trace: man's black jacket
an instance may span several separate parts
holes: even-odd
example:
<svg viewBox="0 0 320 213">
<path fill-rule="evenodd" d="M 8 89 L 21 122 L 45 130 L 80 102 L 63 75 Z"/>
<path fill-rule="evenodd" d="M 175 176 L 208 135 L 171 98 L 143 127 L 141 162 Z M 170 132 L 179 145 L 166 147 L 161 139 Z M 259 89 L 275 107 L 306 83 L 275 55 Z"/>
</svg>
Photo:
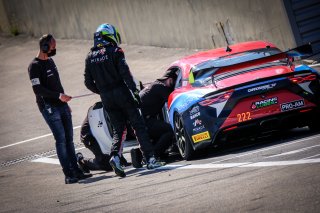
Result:
<svg viewBox="0 0 320 213">
<path fill-rule="evenodd" d="M 85 74 L 84 72 L 85 80 L 85 84 L 88 89 L 95 93 L 101 94 L 102 93 L 106 93 L 109 91 L 118 87 L 127 85 L 127 86 L 133 93 L 136 89 L 136 85 L 130 72 L 128 65 L 127 65 L 123 51 L 120 47 L 109 45 L 110 46 L 97 47 L 93 47 L 89 53 L 86 59 L 85 64 Z"/>
</svg>

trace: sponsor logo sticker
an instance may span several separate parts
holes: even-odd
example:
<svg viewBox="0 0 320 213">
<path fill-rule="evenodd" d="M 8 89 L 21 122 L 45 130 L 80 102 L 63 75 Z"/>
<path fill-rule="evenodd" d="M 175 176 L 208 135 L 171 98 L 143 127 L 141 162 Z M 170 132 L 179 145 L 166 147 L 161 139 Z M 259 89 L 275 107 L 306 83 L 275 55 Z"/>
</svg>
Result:
<svg viewBox="0 0 320 213">
<path fill-rule="evenodd" d="M 294 101 L 281 104 L 280 107 L 282 112 L 291 110 L 303 107 L 305 104 L 303 98 L 302 100 L 298 100 Z"/>
<path fill-rule="evenodd" d="M 209 132 L 207 131 L 205 132 L 203 132 L 192 136 L 192 138 L 195 144 L 196 143 L 209 139 L 210 139 Z"/>
<path fill-rule="evenodd" d="M 199 106 L 195 106 L 189 111 L 190 115 L 190 119 L 192 120 L 200 116 Z"/>
<path fill-rule="evenodd" d="M 259 101 L 253 102 L 251 106 L 251 109 L 259 109 L 265 107 L 266 107 L 277 104 L 278 102 L 278 98 L 276 97 L 272 97 L 274 98 L 271 98 Z"/>
<path fill-rule="evenodd" d="M 205 127 L 206 126 L 202 125 L 201 126 L 193 128 L 193 132 L 198 132 L 204 129 Z"/>
<path fill-rule="evenodd" d="M 192 120 L 200 116 L 200 112 L 198 112 L 190 116 L 191 121 Z"/>
<path fill-rule="evenodd" d="M 32 79 L 31 80 L 32 86 L 39 85 L 40 85 L 40 81 L 39 78 L 34 78 Z"/>
<path fill-rule="evenodd" d="M 198 119 L 196 119 L 193 123 L 194 128 L 195 127 L 202 124 L 202 121 Z"/>
<path fill-rule="evenodd" d="M 271 83 L 273 84 L 269 84 L 257 87 L 250 88 L 246 91 L 250 92 L 248 93 L 261 90 L 268 90 L 274 88 L 277 84 L 275 83 Z"/>
</svg>

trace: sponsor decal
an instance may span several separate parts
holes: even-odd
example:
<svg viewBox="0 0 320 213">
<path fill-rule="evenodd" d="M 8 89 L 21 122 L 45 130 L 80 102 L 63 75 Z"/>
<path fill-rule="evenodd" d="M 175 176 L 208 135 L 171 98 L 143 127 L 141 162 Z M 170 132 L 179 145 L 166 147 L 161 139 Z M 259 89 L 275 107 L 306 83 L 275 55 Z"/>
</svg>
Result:
<svg viewBox="0 0 320 213">
<path fill-rule="evenodd" d="M 251 109 L 259 109 L 265 107 L 266 107 L 277 104 L 278 102 L 278 98 L 276 97 L 272 97 L 274 98 L 271 98 L 259 101 L 253 102 L 251 106 Z"/>
<path fill-rule="evenodd" d="M 193 123 L 194 128 L 195 127 L 202 124 L 202 121 L 198 119 L 196 119 Z"/>
<path fill-rule="evenodd" d="M 274 83 L 271 83 L 273 84 L 262 85 L 264 86 L 255 87 L 248 89 L 249 94 L 251 92 L 262 90 L 268 90 L 273 88 L 278 84 Z"/>
<path fill-rule="evenodd" d="M 189 111 L 190 113 L 190 119 L 192 120 L 200 116 L 199 106 L 195 106 Z"/>
<path fill-rule="evenodd" d="M 31 79 L 32 86 L 39 85 L 40 85 L 40 81 L 39 78 L 33 78 L 35 79 Z"/>
<path fill-rule="evenodd" d="M 193 130 L 193 132 L 198 132 L 204 129 L 205 127 L 206 126 L 202 125 L 198 127 L 195 127 Z"/>
<path fill-rule="evenodd" d="M 103 56 L 98 58 L 93 58 L 89 61 L 92 63 L 96 63 L 104 61 L 108 59 L 108 56 L 106 55 Z"/>
<path fill-rule="evenodd" d="M 280 107 L 282 112 L 291 110 L 303 107 L 305 104 L 303 98 L 302 100 L 298 100 L 294 101 L 281 104 Z"/>
<path fill-rule="evenodd" d="M 200 112 L 198 112 L 190 116 L 191 121 L 192 120 L 200 116 Z"/>
<path fill-rule="evenodd" d="M 207 131 L 205 132 L 203 132 L 192 136 L 193 142 L 195 143 L 200 142 L 205 140 L 210 139 L 209 132 Z"/>
<path fill-rule="evenodd" d="M 199 112 L 199 106 L 194 106 L 190 111 L 190 115 L 192 115 L 198 112 Z"/>
</svg>

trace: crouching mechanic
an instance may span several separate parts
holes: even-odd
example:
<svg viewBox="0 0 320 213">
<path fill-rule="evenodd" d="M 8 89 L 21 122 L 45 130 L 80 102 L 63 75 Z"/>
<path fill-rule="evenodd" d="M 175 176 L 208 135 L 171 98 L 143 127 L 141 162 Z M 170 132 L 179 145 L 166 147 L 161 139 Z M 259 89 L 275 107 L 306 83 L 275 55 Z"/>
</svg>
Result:
<svg viewBox="0 0 320 213">
<path fill-rule="evenodd" d="M 155 151 L 154 152 L 157 159 L 165 157 L 165 152 L 174 142 L 174 133 L 171 125 L 163 120 L 161 120 L 157 117 L 162 113 L 162 109 L 170 94 L 173 90 L 177 77 L 176 70 L 168 70 L 162 77 L 153 82 L 142 90 L 139 93 L 141 101 L 141 106 L 142 112 L 148 131 L 148 133 L 153 143 Z M 136 168 L 142 167 L 142 156 L 141 152 L 139 148 L 130 150 L 132 161 L 132 165 Z"/>
<path fill-rule="evenodd" d="M 84 158 L 81 152 L 76 154 L 77 156 L 78 163 L 83 171 L 88 173 L 91 170 L 99 170 L 112 171 L 112 168 L 109 162 L 112 142 L 111 132 L 112 128 L 108 122 L 108 116 L 103 107 L 102 102 L 98 102 L 89 108 L 88 113 L 82 124 L 80 134 L 80 139 L 83 144 L 94 154 L 95 158 Z M 130 165 L 126 160 L 122 154 L 122 147 L 119 154 L 120 158 L 120 162 L 122 166 L 128 166 Z"/>
</svg>

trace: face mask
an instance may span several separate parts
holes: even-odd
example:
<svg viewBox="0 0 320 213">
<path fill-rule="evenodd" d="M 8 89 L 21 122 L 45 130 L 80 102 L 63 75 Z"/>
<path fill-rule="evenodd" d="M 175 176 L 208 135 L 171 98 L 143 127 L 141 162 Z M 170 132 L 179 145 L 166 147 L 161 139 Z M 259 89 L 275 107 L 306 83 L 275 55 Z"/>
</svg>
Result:
<svg viewBox="0 0 320 213">
<path fill-rule="evenodd" d="M 47 54 L 48 57 L 52 57 L 52 56 L 56 55 L 56 49 L 53 49 L 48 53 Z"/>
</svg>

